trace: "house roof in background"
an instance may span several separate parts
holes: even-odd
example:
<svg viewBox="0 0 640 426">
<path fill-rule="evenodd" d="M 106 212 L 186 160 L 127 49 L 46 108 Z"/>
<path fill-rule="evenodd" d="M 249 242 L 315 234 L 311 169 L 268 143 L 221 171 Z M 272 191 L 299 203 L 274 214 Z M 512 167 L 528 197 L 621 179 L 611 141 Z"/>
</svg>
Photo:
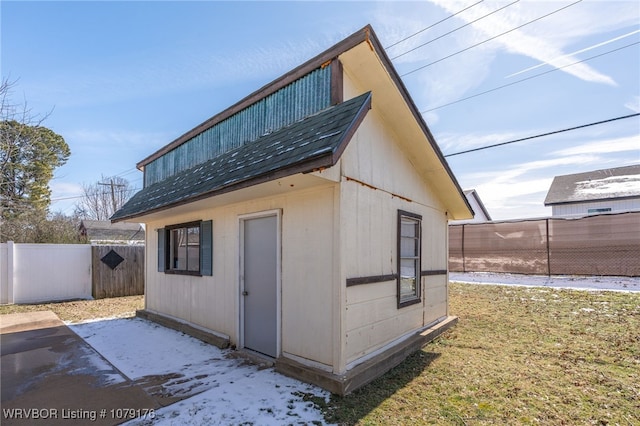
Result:
<svg viewBox="0 0 640 426">
<path fill-rule="evenodd" d="M 145 231 L 141 224 L 137 223 L 111 223 L 110 221 L 82 220 L 79 227 L 80 232 L 87 237 L 88 241 L 145 241 Z"/>
<path fill-rule="evenodd" d="M 597 170 L 581 173 L 559 176 L 555 177 L 547 194 L 544 204 L 548 206 L 551 205 L 621 199 L 640 197 L 640 164 L 629 166 Z"/>
<path fill-rule="evenodd" d="M 488 211 L 484 205 L 479 195 L 475 189 L 472 189 L 468 190 L 464 190 L 464 195 L 468 198 L 466 199 L 474 198 L 477 203 L 481 209 L 482 214 L 485 216 L 485 220 L 490 221 L 492 220 L 490 215 Z M 475 212 L 477 217 L 477 214 L 480 212 Z"/>
<path fill-rule="evenodd" d="M 111 217 L 112 222 L 129 219 L 197 200 L 299 173 L 304 173 L 325 167 L 331 167 L 337 162 L 349 141 L 371 106 L 371 92 L 367 93 L 336 105 L 242 146 L 140 190 L 119 210 Z"/>
</svg>

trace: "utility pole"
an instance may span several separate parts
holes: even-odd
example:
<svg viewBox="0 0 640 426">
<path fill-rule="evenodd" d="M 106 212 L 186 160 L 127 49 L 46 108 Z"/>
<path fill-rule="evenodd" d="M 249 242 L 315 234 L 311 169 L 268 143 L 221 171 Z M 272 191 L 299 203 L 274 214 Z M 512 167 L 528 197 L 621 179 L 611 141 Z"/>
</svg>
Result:
<svg viewBox="0 0 640 426">
<path fill-rule="evenodd" d="M 98 185 L 110 186 L 111 188 L 111 195 L 113 208 L 113 212 L 112 214 L 116 212 L 117 210 L 117 206 L 115 194 L 115 187 L 123 187 L 127 185 L 123 184 L 115 184 L 112 177 L 111 179 L 110 177 L 110 183 L 98 183 Z"/>
</svg>

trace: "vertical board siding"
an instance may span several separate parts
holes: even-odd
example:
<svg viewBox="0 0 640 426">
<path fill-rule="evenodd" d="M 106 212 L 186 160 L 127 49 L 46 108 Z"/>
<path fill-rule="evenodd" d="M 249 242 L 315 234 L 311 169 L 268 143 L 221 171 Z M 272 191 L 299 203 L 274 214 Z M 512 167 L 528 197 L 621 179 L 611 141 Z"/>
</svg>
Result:
<svg viewBox="0 0 640 426">
<path fill-rule="evenodd" d="M 145 166 L 145 186 L 161 181 L 177 173 L 255 140 L 264 135 L 280 129 L 330 106 L 331 97 L 330 66 L 314 71 L 209 128 Z"/>
<path fill-rule="evenodd" d="M 144 246 L 122 245 L 98 245 L 91 247 L 92 277 L 92 294 L 95 299 L 126 296 L 140 295 L 144 294 Z M 109 253 L 112 249 L 124 259 L 114 270 L 101 261 L 102 257 Z"/>
</svg>

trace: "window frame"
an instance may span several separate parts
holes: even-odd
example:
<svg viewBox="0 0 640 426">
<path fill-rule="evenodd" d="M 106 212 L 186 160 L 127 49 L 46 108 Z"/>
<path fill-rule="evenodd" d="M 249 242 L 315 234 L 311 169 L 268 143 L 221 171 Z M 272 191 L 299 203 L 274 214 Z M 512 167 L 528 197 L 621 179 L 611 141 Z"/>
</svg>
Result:
<svg viewBox="0 0 640 426">
<path fill-rule="evenodd" d="M 587 214 L 590 215 L 596 215 L 604 213 L 610 213 L 612 212 L 612 208 L 610 207 L 600 207 L 598 208 L 588 208 L 587 210 Z"/>
<path fill-rule="evenodd" d="M 202 221 L 193 221 L 190 222 L 166 226 L 164 229 L 165 235 L 164 265 L 165 264 L 164 272 L 168 274 L 187 275 L 202 276 L 201 271 L 201 265 L 202 263 L 200 246 L 202 243 L 201 229 Z M 187 253 L 186 257 L 187 261 L 186 269 L 177 269 L 171 267 L 172 261 L 172 236 L 174 231 L 184 228 L 187 239 Z M 189 270 L 188 253 L 189 246 L 188 237 L 190 228 L 198 228 L 198 263 L 197 270 Z"/>
<path fill-rule="evenodd" d="M 422 216 L 417 214 L 398 209 L 397 220 L 397 309 L 423 302 L 422 301 L 421 286 L 422 235 Z M 404 237 L 407 238 L 416 238 L 416 243 L 417 255 L 409 257 L 402 257 L 402 225 L 403 219 L 408 219 L 417 223 L 417 237 Z M 402 271 L 401 267 L 403 259 L 413 259 L 415 263 L 415 283 L 416 285 L 414 295 L 408 298 L 402 298 Z"/>
<path fill-rule="evenodd" d="M 157 229 L 158 238 L 157 243 L 158 272 L 162 272 L 166 274 L 200 276 L 213 276 L 213 221 L 209 220 L 198 220 L 194 221 L 170 225 Z M 180 269 L 170 268 L 172 259 L 171 234 L 177 229 L 184 229 L 187 234 L 189 228 L 198 228 L 198 269 L 189 271 L 189 266 L 187 262 L 186 269 Z"/>
</svg>

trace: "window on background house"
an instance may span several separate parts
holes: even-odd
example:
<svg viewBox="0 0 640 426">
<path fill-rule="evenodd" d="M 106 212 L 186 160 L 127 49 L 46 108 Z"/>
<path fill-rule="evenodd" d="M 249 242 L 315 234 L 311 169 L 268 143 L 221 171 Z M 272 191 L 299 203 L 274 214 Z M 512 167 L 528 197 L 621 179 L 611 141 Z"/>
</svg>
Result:
<svg viewBox="0 0 640 426">
<path fill-rule="evenodd" d="M 158 230 L 158 272 L 193 275 L 212 275 L 212 221 L 199 221 L 169 226 Z"/>
<path fill-rule="evenodd" d="M 421 263 L 421 216 L 400 210 L 398 210 L 398 271 L 399 271 L 397 284 L 398 304 L 398 308 L 421 302 L 420 287 Z"/>
<path fill-rule="evenodd" d="M 610 208 L 591 208 L 586 212 L 589 214 L 596 214 L 608 212 L 610 212 L 613 210 Z"/>
</svg>

